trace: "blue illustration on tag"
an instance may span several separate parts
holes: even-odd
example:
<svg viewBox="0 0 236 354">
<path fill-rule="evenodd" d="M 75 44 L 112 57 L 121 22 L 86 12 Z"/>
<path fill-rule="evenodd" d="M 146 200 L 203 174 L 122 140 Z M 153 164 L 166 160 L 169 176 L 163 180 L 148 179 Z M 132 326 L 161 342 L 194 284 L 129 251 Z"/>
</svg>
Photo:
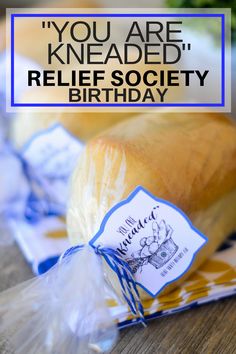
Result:
<svg viewBox="0 0 236 354">
<path fill-rule="evenodd" d="M 64 215 L 66 210 L 66 202 L 68 195 L 69 179 L 77 161 L 84 144 L 82 143 L 60 124 L 54 124 L 53 126 L 34 135 L 22 150 L 21 155 L 24 166 L 24 170 L 29 182 L 31 189 L 26 210 L 26 217 L 32 221 L 36 221 L 44 215 Z"/>
<path fill-rule="evenodd" d="M 186 215 L 176 206 L 164 200 L 157 198 L 142 187 L 138 186 L 126 200 L 122 201 L 116 205 L 107 213 L 102 222 L 100 229 L 90 242 L 91 245 L 96 246 L 108 247 L 116 250 L 119 254 L 130 266 L 134 274 L 137 284 L 145 290 L 150 295 L 154 297 L 165 287 L 185 274 L 191 266 L 197 253 L 204 245 L 208 239 L 198 230 L 193 225 Z"/>
</svg>

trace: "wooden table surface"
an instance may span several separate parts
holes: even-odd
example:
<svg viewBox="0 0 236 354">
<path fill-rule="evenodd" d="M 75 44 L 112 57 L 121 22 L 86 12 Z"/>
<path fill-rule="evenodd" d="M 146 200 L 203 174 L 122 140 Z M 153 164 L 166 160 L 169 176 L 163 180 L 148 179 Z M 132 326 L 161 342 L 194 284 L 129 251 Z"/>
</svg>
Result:
<svg viewBox="0 0 236 354">
<path fill-rule="evenodd" d="M 202 353 L 207 354 L 231 354 L 236 353 L 236 298 L 232 298 L 223 300 L 181 313 L 149 322 L 149 326 L 145 329 L 140 326 L 131 327 L 120 332 L 120 339 L 111 354 L 174 354 L 178 353 L 185 354 L 198 354 Z M 32 272 L 22 256 L 16 245 L 15 245 L 0 248 L 0 290 L 2 291 L 32 277 Z M 3 347 L 0 341 L 0 354 L 10 354 Z"/>
</svg>

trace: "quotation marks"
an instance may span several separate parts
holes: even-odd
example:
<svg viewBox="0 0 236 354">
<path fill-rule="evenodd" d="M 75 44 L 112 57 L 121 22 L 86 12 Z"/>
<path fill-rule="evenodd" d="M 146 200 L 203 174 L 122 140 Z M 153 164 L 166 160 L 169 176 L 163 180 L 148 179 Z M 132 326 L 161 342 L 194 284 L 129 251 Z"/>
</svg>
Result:
<svg viewBox="0 0 236 354">
<path fill-rule="evenodd" d="M 42 21 L 42 27 L 43 29 L 47 28 L 51 28 L 51 21 Z"/>
<path fill-rule="evenodd" d="M 191 50 L 191 43 L 187 43 L 187 45 L 184 43 L 182 43 L 182 48 L 183 52 L 185 50 Z"/>
<path fill-rule="evenodd" d="M 51 27 L 51 22 L 53 25 L 52 21 L 42 21 L 42 28 L 45 29 L 45 28 L 50 29 Z M 185 51 L 185 50 L 190 51 L 191 49 L 191 43 L 182 43 L 182 50 Z"/>
</svg>

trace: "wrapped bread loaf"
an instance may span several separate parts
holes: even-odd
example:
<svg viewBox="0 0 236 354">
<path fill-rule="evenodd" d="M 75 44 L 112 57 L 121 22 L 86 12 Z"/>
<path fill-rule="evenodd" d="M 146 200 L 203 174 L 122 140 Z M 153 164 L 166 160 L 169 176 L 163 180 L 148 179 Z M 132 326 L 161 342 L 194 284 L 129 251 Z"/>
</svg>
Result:
<svg viewBox="0 0 236 354">
<path fill-rule="evenodd" d="M 22 147 L 35 133 L 48 128 L 53 124 L 57 122 L 61 124 L 73 134 L 83 141 L 86 141 L 107 128 L 112 126 L 135 115 L 135 112 L 120 111 L 97 113 L 79 111 L 78 107 L 78 111 L 72 112 L 49 112 L 51 111 L 37 113 L 33 111 L 24 112 L 26 111 L 19 112 L 14 120 L 12 120 L 11 133 L 11 139 L 16 147 Z M 41 86 L 32 88 L 23 93 L 20 102 L 29 103 L 59 103 L 64 102 L 68 95 L 68 87 L 57 87 L 53 88 Z M 101 81 L 97 87 L 111 87 L 110 76 L 111 72 L 116 65 L 116 60 L 111 60 L 109 64 L 107 64 L 105 82 Z M 168 97 L 168 101 L 177 100 L 182 91 L 179 87 L 175 87 Z M 136 64 L 136 69 L 142 74 L 147 68 L 154 69 L 154 65 L 146 65 L 142 63 Z M 65 79 L 69 78 L 73 67 L 69 66 L 63 70 L 63 76 Z M 168 69 L 168 65 L 158 65 L 167 75 Z M 130 64 L 125 66 L 124 73 L 132 69 L 132 65 Z M 140 92 L 144 92 L 146 88 L 143 82 L 139 87 Z M 91 65 L 85 67 L 91 69 Z"/>
<path fill-rule="evenodd" d="M 20 148 L 36 133 L 48 128 L 54 124 L 59 123 L 61 124 L 74 135 L 83 141 L 85 141 L 105 129 L 125 119 L 129 115 L 116 113 L 104 114 L 99 113 L 95 114 L 89 113 L 65 113 L 31 114 L 25 113 L 18 115 L 17 119 L 12 122 L 11 137 L 15 147 Z"/>
<path fill-rule="evenodd" d="M 70 132 L 84 142 L 105 129 L 117 123 L 134 115 L 136 113 L 118 112 L 90 113 L 81 111 L 69 112 L 68 111 L 61 112 L 61 110 L 55 111 L 40 112 L 40 107 L 39 112 L 23 111 L 18 113 L 11 123 L 11 129 L 10 133 L 13 144 L 18 148 L 22 147 L 34 134 L 48 128 L 54 124 L 59 123 L 65 127 Z M 53 88 L 41 86 L 42 87 L 34 87 L 25 91 L 20 98 L 20 102 L 29 103 L 60 103 L 67 100 L 68 92 L 68 87 L 57 87 Z M 69 79 L 73 66 L 69 66 L 63 69 L 63 76 L 65 80 Z M 107 67 L 109 73 L 115 65 L 115 63 L 110 63 Z M 140 71 L 144 71 L 145 67 L 144 63 L 138 66 Z M 105 84 L 100 83 L 108 88 L 109 84 L 106 82 Z M 127 65 L 127 71 L 131 66 L 132 65 Z M 174 92 L 180 91 L 177 88 Z M 92 67 L 86 66 L 87 69 Z"/>
<path fill-rule="evenodd" d="M 166 286 L 164 292 L 169 291 L 177 286 L 203 263 L 218 247 L 222 242 L 236 227 L 236 129 L 235 124 L 222 114 L 187 114 L 183 113 L 159 114 L 154 113 L 129 120 L 111 128 L 97 137 L 90 141 L 82 155 L 77 168 L 73 176 L 67 219 L 69 236 L 73 244 L 87 243 L 97 232 L 106 213 L 115 205 L 126 198 L 136 187 L 140 185 L 157 197 L 172 203 L 183 211 L 190 219 L 195 227 L 207 237 L 208 241 L 197 253 L 191 266 L 186 273 L 177 280 Z M 112 281 L 118 289 L 119 287 L 114 274 L 108 270 L 109 276 L 113 277 Z M 149 296 L 146 292 L 140 290 L 142 299 Z"/>
<path fill-rule="evenodd" d="M 19 113 L 15 119 L 11 123 L 10 138 L 16 148 L 21 148 L 35 134 L 43 130 L 48 128 L 54 124 L 59 123 L 66 129 L 79 139 L 85 141 L 107 128 L 131 116 L 130 114 L 112 113 L 79 113 L 34 113 L 26 112 L 24 113 Z"/>
</svg>

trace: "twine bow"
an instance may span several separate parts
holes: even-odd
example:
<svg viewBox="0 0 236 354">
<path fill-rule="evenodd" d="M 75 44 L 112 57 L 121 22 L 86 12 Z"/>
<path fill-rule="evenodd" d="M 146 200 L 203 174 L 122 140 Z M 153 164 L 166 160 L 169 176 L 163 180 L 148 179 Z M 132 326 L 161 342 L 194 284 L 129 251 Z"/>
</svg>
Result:
<svg viewBox="0 0 236 354">
<path fill-rule="evenodd" d="M 124 261 L 116 250 L 109 248 L 99 246 L 97 247 L 91 246 L 96 254 L 104 258 L 107 262 L 112 268 L 115 272 L 118 278 L 119 282 L 121 286 L 122 294 L 129 307 L 131 312 L 135 317 L 139 318 L 139 320 L 146 328 L 146 321 L 144 315 L 144 311 L 133 273 L 128 263 Z M 84 247 L 83 245 L 79 245 L 70 248 L 61 256 L 60 261 L 65 258 L 71 255 L 80 251 Z"/>
</svg>

